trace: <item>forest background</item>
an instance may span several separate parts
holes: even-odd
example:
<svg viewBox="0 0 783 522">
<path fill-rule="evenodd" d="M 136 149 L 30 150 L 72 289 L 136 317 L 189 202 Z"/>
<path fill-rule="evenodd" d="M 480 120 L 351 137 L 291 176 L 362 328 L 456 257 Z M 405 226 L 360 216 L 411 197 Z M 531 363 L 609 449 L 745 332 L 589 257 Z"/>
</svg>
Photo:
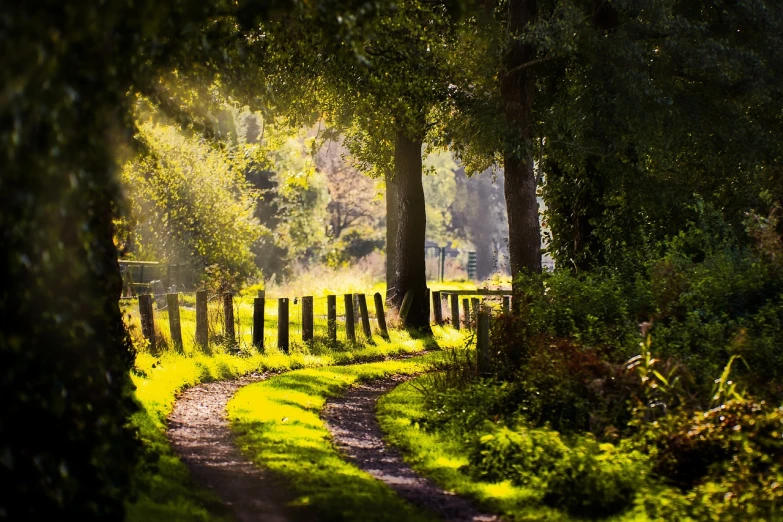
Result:
<svg viewBox="0 0 783 522">
<path fill-rule="evenodd" d="M 386 193 L 384 181 L 367 176 L 352 165 L 350 152 L 338 141 L 325 138 L 322 123 L 310 129 L 293 129 L 264 121 L 262 114 L 226 106 L 217 115 L 215 132 L 208 138 L 178 126 L 148 103 L 140 102 L 137 114 L 137 140 L 148 154 L 129 160 L 123 167 L 122 178 L 126 204 L 116 223 L 115 241 L 122 259 L 188 264 L 207 286 L 221 283 L 205 279 L 230 277 L 234 289 L 250 284 L 279 283 L 320 266 L 330 269 L 353 269 L 375 283 L 385 278 Z M 484 281 L 493 276 L 508 278 L 508 222 L 503 191 L 503 170 L 495 167 L 469 177 L 450 151 L 440 150 L 426 156 L 423 183 L 426 204 L 428 252 L 427 275 L 432 280 L 439 279 L 438 247 L 450 250 L 443 266 L 446 280 L 467 280 L 467 251 L 477 252 L 477 280 Z"/>
</svg>

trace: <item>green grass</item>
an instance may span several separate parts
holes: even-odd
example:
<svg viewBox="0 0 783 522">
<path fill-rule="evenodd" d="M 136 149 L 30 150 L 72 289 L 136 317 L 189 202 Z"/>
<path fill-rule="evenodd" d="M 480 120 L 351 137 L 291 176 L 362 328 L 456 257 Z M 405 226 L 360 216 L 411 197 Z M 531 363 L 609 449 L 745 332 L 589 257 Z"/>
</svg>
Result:
<svg viewBox="0 0 783 522">
<path fill-rule="evenodd" d="M 209 492 L 194 487 L 186 468 L 173 452 L 165 435 L 165 421 L 172 409 L 178 392 L 188 387 L 204 382 L 237 377 L 253 371 L 284 371 L 363 362 L 381 359 L 385 356 L 419 352 L 425 348 L 424 341 L 413 339 L 404 332 L 392 332 L 392 340 L 374 339 L 375 344 L 330 347 L 317 345 L 312 350 L 303 345 L 293 345 L 291 356 L 270 348 L 265 354 L 251 353 L 235 355 L 219 352 L 209 355 L 192 351 L 182 354 L 170 351 L 157 356 L 146 353 L 138 354 L 132 379 L 136 387 L 135 395 L 142 409 L 133 416 L 131 423 L 138 429 L 147 454 L 158 456 L 156 467 L 143 467 L 137 473 L 138 496 L 128 505 L 128 521 L 150 522 L 167 520 L 182 521 L 226 520 L 228 516 L 217 499 Z M 448 328 L 435 328 L 440 343 L 447 346 L 460 344 L 463 338 L 460 333 Z"/>
<path fill-rule="evenodd" d="M 543 491 L 513 485 L 510 481 L 490 483 L 475 480 L 460 468 L 469 464 L 465 441 L 455 439 L 453 435 L 447 435 L 436 432 L 428 432 L 421 429 L 416 421 L 424 416 L 423 396 L 417 389 L 417 378 L 399 386 L 379 400 L 377 414 L 387 442 L 399 448 L 403 453 L 406 461 L 414 470 L 432 479 L 445 489 L 475 499 L 478 504 L 493 512 L 504 515 L 513 520 L 553 521 L 558 520 L 578 520 L 559 510 L 541 504 Z M 641 505 L 637 504 L 628 511 L 616 516 L 602 520 L 620 522 L 649 521 Z M 646 499 L 640 495 L 639 501 L 656 501 L 651 494 Z"/>
<path fill-rule="evenodd" d="M 540 493 L 530 489 L 517 487 L 508 482 L 491 484 L 475 481 L 459 469 L 469 463 L 464 448 L 464 442 L 442 435 L 421 430 L 415 420 L 423 417 L 423 397 L 416 387 L 415 379 L 399 386 L 381 398 L 378 404 L 378 419 L 388 442 L 400 448 L 405 456 L 405 460 L 416 471 L 431 478 L 446 490 L 474 498 L 483 506 L 491 511 L 526 520 L 557 520 L 562 518 L 560 514 L 539 505 Z"/>
<path fill-rule="evenodd" d="M 354 383 L 393 374 L 404 374 L 422 371 L 426 368 L 425 359 L 419 358 L 410 361 L 376 363 L 343 367 L 301 370 L 285 374 L 265 382 L 249 386 L 240 391 L 228 405 L 229 414 L 239 447 L 258 465 L 270 470 L 284 479 L 296 494 L 295 504 L 311 506 L 323 520 L 362 520 L 366 521 L 397 520 L 421 521 L 433 519 L 420 512 L 395 495 L 387 486 L 343 460 L 331 443 L 329 435 L 319 416 L 327 398 L 335 396 Z"/>
<path fill-rule="evenodd" d="M 313 507 L 322 520 L 388 521 L 415 521 L 432 520 L 432 516 L 416 509 L 401 499 L 387 486 L 343 460 L 330 441 L 330 436 L 319 416 L 326 400 L 341 393 L 355 383 L 395 374 L 411 374 L 427 370 L 433 360 L 443 356 L 437 352 L 407 360 L 294 371 L 242 388 L 228 404 L 228 414 L 240 448 L 258 465 L 270 470 L 285 481 L 296 495 L 295 504 Z M 452 335 L 451 342 L 441 340 L 441 346 L 453 346 L 460 341 Z"/>
</svg>

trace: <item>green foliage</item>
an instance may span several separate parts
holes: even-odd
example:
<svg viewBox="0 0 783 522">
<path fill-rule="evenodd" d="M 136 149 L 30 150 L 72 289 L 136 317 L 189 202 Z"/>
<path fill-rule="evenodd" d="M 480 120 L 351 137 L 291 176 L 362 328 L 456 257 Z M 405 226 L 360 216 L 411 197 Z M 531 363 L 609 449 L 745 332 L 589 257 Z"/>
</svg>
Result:
<svg viewBox="0 0 783 522">
<path fill-rule="evenodd" d="M 270 154 L 271 168 L 274 172 L 276 207 L 275 217 L 277 224 L 274 230 L 275 242 L 287 251 L 286 261 L 316 256 L 326 240 L 325 232 L 326 210 L 328 195 L 325 177 L 316 171 L 314 161 L 307 154 L 307 146 L 301 141 L 292 137 Z"/>
<path fill-rule="evenodd" d="M 692 227 L 671 240 L 667 254 L 658 261 L 650 263 L 651 295 L 656 313 L 653 329 L 658 353 L 683 360 L 705 387 L 711 385 L 708 379 L 718 374 L 731 355 L 741 355 L 753 376 L 749 384 L 760 392 L 764 387 L 775 384 L 781 374 L 781 361 L 777 347 L 782 342 L 783 306 L 780 296 L 783 286 L 774 263 L 758 248 L 742 248 L 701 227 Z"/>
<path fill-rule="evenodd" d="M 760 246 L 741 247 L 732 238 L 724 221 L 714 214 L 705 211 L 702 218 L 660 245 L 661 254 L 646 260 L 641 266 L 634 260 L 615 270 L 607 268 L 575 274 L 565 269 L 521 280 L 520 284 L 524 290 L 520 316 L 497 322 L 492 330 L 493 343 L 502 361 L 499 370 L 518 367 L 522 364 L 537 364 L 538 372 L 524 372 L 523 379 L 536 378 L 537 373 L 551 374 L 538 359 L 543 353 L 559 362 L 553 366 L 563 368 L 570 364 L 556 353 L 572 344 L 574 354 L 593 354 L 595 364 L 618 365 L 639 353 L 638 323 L 644 323 L 655 340 L 655 353 L 669 366 L 678 365 L 683 376 L 698 388 L 701 397 L 706 397 L 714 379 L 732 355 L 740 355 L 746 364 L 738 369 L 752 391 L 766 397 L 775 392 L 783 366 L 778 348 L 783 340 L 782 283 L 774 256 L 764 253 Z"/>
<path fill-rule="evenodd" d="M 545 137 L 546 176 L 543 193 L 547 206 L 546 222 L 552 231 L 550 250 L 558 264 L 582 270 L 605 263 L 617 266 L 617 257 L 633 257 L 637 263 L 694 217 L 692 206 L 702 200 L 720 210 L 735 236 L 742 240 L 744 212 L 761 206 L 760 192 L 765 191 L 780 200 L 779 165 L 780 158 L 779 119 L 780 109 L 780 71 L 761 64 L 780 63 L 779 46 L 783 13 L 776 2 L 708 5 L 696 2 L 668 2 L 645 6 L 632 2 L 617 2 L 592 11 L 588 2 L 569 4 L 571 13 L 582 11 L 586 17 L 561 15 L 531 31 L 530 39 L 565 67 L 539 68 L 541 87 L 536 100 L 542 117 L 540 135 Z M 576 22 L 566 36 L 549 23 Z M 565 5 L 555 2 L 548 7 L 556 12 Z"/>
<path fill-rule="evenodd" d="M 447 490 L 474 498 L 483 507 L 512 519 L 525 520 L 563 520 L 562 514 L 539 503 L 544 493 L 539 489 L 516 486 L 509 481 L 489 483 L 476 479 L 470 471 L 468 458 L 471 438 L 458 437 L 450 430 L 438 430 L 422 429 L 421 420 L 425 414 L 424 396 L 419 390 L 428 378 L 423 376 L 401 385 L 379 399 L 377 413 L 380 424 L 386 435 L 386 441 L 402 449 L 408 463 L 418 472 L 430 478 Z"/>
<path fill-rule="evenodd" d="M 451 208 L 455 203 L 457 192 L 457 184 L 455 178 L 455 172 L 458 167 L 451 155 L 444 152 L 427 156 L 424 163 L 426 174 L 423 178 L 427 220 L 427 239 L 434 241 L 441 246 L 450 246 L 455 238 L 452 222 Z"/>
<path fill-rule="evenodd" d="M 452 432 L 457 437 L 463 438 L 483 424 L 487 420 L 507 412 L 503 410 L 507 405 L 508 390 L 489 381 L 478 381 L 461 386 L 456 386 L 454 382 L 447 382 L 438 389 L 433 386 L 438 384 L 437 377 L 433 377 L 419 382 L 417 386 L 424 397 L 425 415 L 419 421 L 425 430 Z"/>
<path fill-rule="evenodd" d="M 186 136 L 176 128 L 149 119 L 137 123 L 139 133 L 137 137 L 147 152 L 145 156 L 126 164 L 123 170 L 123 179 L 131 206 L 131 218 L 135 222 L 133 243 L 136 256 L 140 258 L 182 262 L 203 268 L 212 265 L 237 275 L 242 282 L 256 273 L 251 246 L 265 232 L 253 215 L 257 194 L 245 179 L 243 170 L 253 150 L 249 147 L 223 150 L 210 146 L 205 140 Z"/>
<path fill-rule="evenodd" d="M 561 506 L 574 515 L 595 517 L 609 515 L 620 512 L 630 506 L 636 493 L 643 485 L 649 470 L 649 463 L 645 456 L 636 451 L 606 443 L 599 444 L 594 438 L 588 436 L 578 438 L 565 454 L 565 458 L 559 462 L 556 470 L 549 480 L 544 501 L 553 506 Z"/>
<path fill-rule="evenodd" d="M 492 482 L 502 481 L 507 479 L 518 485 L 534 487 L 546 487 L 559 464 L 569 450 L 556 431 L 548 429 L 530 429 L 524 426 L 513 429 L 503 426 L 490 425 L 488 432 L 476 437 L 470 456 L 470 471 L 479 479 Z"/>
<path fill-rule="evenodd" d="M 649 459 L 640 451 L 635 451 L 627 445 L 600 444 L 590 436 L 563 437 L 555 431 L 545 427 L 532 427 L 520 418 L 510 417 L 511 422 L 505 425 L 489 418 L 473 427 L 468 436 L 457 437 L 450 429 L 421 430 L 421 420 L 425 415 L 426 396 L 418 390 L 428 379 L 420 377 L 399 387 L 378 401 L 378 416 L 388 440 L 400 447 L 413 467 L 449 490 L 473 497 L 488 508 L 511 519 L 526 520 L 581 520 L 613 514 L 613 521 L 664 520 L 685 519 L 687 502 L 679 491 L 661 487 L 651 480 Z"/>
</svg>

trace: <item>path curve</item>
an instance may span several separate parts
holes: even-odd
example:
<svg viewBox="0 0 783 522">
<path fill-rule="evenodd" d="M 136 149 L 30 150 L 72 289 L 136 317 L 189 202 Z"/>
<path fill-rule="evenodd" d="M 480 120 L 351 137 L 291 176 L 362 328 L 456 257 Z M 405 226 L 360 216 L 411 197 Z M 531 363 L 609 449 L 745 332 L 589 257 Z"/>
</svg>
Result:
<svg viewBox="0 0 783 522">
<path fill-rule="evenodd" d="M 226 414 L 226 404 L 240 388 L 265 379 L 275 374 L 269 373 L 253 373 L 237 379 L 219 381 L 201 384 L 184 390 L 179 396 L 169 417 L 167 434 L 176 452 L 189 469 L 195 482 L 214 491 L 240 522 L 288 522 L 317 519 L 312 513 L 286 504 L 295 499 L 285 488 L 265 472 L 248 461 L 234 445 Z"/>
<path fill-rule="evenodd" d="M 497 516 L 479 511 L 465 498 L 443 490 L 427 479 L 420 476 L 405 464 L 399 451 L 385 445 L 381 429 L 375 415 L 375 407 L 380 396 L 411 377 L 409 376 L 397 376 L 351 387 L 345 395 L 328 401 L 321 415 L 337 446 L 347 458 L 361 469 L 387 484 L 402 497 L 416 506 L 433 512 L 445 520 L 452 522 L 492 522 L 500 520 Z"/>
</svg>

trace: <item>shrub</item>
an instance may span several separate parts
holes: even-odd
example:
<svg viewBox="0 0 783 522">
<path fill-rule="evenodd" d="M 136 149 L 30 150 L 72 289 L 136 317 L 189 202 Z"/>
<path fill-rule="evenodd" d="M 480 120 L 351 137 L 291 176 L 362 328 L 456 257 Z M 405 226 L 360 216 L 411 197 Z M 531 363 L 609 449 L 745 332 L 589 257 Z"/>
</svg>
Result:
<svg viewBox="0 0 783 522">
<path fill-rule="evenodd" d="M 591 436 L 577 438 L 575 443 L 566 454 L 549 480 L 544 500 L 549 505 L 562 507 L 574 515 L 583 516 L 607 516 L 621 511 L 630 506 L 636 493 L 644 484 L 649 473 L 649 463 L 646 457 L 637 451 L 607 443 L 600 444 Z"/>
<path fill-rule="evenodd" d="M 734 472 L 753 469 L 759 472 L 770 470 L 773 465 L 783 464 L 783 408 L 769 408 L 766 402 L 741 401 L 734 399 L 708 411 L 692 413 L 682 412 L 676 415 L 672 415 L 649 427 L 648 440 L 652 442 L 651 452 L 654 462 L 654 471 L 684 490 L 690 489 L 712 477 L 720 477 L 720 470 Z"/>
<path fill-rule="evenodd" d="M 507 404 L 506 409 L 525 416 L 533 426 L 548 424 L 554 429 L 568 432 L 579 431 L 591 431 L 602 436 L 608 431 L 615 432 L 622 428 L 630 419 L 631 407 L 630 398 L 637 380 L 628 373 L 623 365 L 607 361 L 598 350 L 564 340 L 540 338 L 534 341 L 535 345 L 509 376 Z"/>
<path fill-rule="evenodd" d="M 490 431 L 475 438 L 471 450 L 469 460 L 472 474 L 479 479 L 489 481 L 510 480 L 517 485 L 538 487 L 545 486 L 560 461 L 568 451 L 557 432 L 545 428 L 535 429 L 522 426 L 515 429 L 489 424 Z"/>
</svg>

